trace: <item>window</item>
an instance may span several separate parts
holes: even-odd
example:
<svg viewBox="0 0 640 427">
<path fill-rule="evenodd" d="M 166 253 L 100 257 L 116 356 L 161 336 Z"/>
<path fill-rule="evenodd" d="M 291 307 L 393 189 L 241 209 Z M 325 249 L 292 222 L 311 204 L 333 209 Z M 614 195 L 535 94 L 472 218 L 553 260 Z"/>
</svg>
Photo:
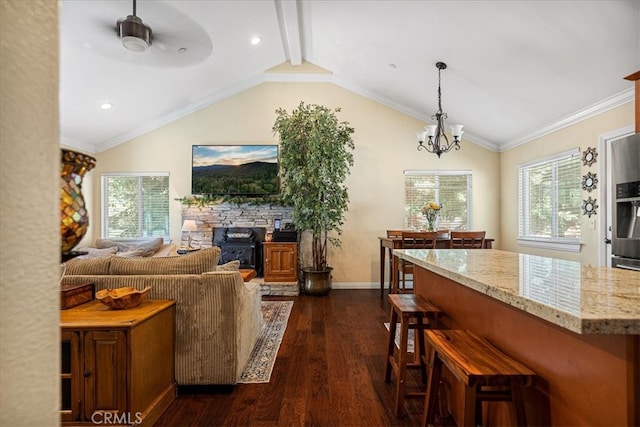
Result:
<svg viewBox="0 0 640 427">
<path fill-rule="evenodd" d="M 519 243 L 525 246 L 531 246 L 579 252 L 579 243 L 581 231 L 580 224 L 581 203 L 580 194 L 581 185 L 580 170 L 580 155 L 579 148 L 546 158 L 527 163 L 519 166 Z"/>
<path fill-rule="evenodd" d="M 405 171 L 405 228 L 410 229 L 426 229 L 426 221 L 420 210 L 428 201 L 434 201 L 442 206 L 438 222 L 438 229 L 461 230 L 470 230 L 472 222 L 472 178 L 471 171 Z"/>
<path fill-rule="evenodd" d="M 164 237 L 166 241 L 170 241 L 169 222 L 169 173 L 140 174 L 134 173 L 130 174 L 102 174 L 102 238 L 129 239 L 148 237 Z"/>
</svg>

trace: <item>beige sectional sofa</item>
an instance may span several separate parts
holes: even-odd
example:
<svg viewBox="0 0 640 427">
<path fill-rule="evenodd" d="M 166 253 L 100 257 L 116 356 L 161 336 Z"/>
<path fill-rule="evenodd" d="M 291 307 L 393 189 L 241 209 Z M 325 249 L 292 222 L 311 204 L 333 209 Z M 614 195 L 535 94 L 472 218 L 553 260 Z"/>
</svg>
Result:
<svg viewBox="0 0 640 427">
<path fill-rule="evenodd" d="M 131 258 L 112 256 L 67 261 L 62 284 L 94 283 L 96 291 L 107 288 L 131 287 L 142 289 L 148 286 L 152 287 L 147 299 L 170 299 L 176 301 L 176 380 L 179 385 L 234 385 L 247 361 L 263 324 L 259 285 L 243 282 L 235 261 L 223 266 L 217 266 L 221 250 L 215 246 L 182 256 Z"/>
</svg>

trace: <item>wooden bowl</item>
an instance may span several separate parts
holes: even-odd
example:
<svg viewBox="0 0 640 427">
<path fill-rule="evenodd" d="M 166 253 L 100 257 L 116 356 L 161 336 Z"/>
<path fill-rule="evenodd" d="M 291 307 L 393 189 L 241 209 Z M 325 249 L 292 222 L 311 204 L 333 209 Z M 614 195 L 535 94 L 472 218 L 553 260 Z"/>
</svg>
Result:
<svg viewBox="0 0 640 427">
<path fill-rule="evenodd" d="M 131 308 L 138 306 L 144 299 L 152 287 L 148 287 L 140 291 L 132 287 L 122 287 L 124 288 L 105 289 L 96 292 L 95 297 L 101 302 L 111 309 L 119 310 Z"/>
</svg>

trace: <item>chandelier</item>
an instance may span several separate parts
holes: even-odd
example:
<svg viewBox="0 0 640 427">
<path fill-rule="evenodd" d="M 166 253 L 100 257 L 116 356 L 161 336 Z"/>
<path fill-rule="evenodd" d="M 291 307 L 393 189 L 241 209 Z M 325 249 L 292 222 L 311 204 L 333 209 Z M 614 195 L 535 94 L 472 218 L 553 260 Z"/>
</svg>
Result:
<svg viewBox="0 0 640 427">
<path fill-rule="evenodd" d="M 438 110 L 435 114 L 431 116 L 431 119 L 436 121 L 437 125 L 429 125 L 425 126 L 424 130 L 417 132 L 417 136 L 419 144 L 417 148 L 419 151 L 423 149 L 430 153 L 433 153 L 440 157 L 442 153 L 446 153 L 453 149 L 460 150 L 460 140 L 463 133 L 462 129 L 464 125 L 453 125 L 449 127 L 453 138 L 450 142 L 444 131 L 444 120 L 448 115 L 442 111 L 441 100 L 440 75 L 441 70 L 446 69 L 447 65 L 442 62 L 437 62 L 436 66 L 438 69 Z M 424 144 L 427 137 L 426 145 Z"/>
</svg>

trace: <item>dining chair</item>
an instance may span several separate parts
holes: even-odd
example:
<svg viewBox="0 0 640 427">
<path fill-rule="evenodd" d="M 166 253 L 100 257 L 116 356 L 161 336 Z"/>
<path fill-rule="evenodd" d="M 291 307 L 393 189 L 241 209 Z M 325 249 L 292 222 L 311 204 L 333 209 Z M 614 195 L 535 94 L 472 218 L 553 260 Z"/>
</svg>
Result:
<svg viewBox="0 0 640 427">
<path fill-rule="evenodd" d="M 394 277 L 393 279 L 393 249 L 389 248 L 389 275 L 390 279 L 389 284 L 389 289 L 392 290 Z M 388 239 L 389 238 L 401 238 L 402 236 L 402 230 L 388 230 L 386 231 Z"/>
<path fill-rule="evenodd" d="M 401 236 L 402 237 L 401 244 L 401 249 L 436 249 L 436 243 L 439 232 L 415 231 L 402 231 Z M 400 282 L 402 289 L 398 289 L 398 292 L 407 293 L 406 284 L 406 275 L 414 275 L 414 268 L 413 264 L 405 260 L 401 259 L 399 262 Z"/>
<path fill-rule="evenodd" d="M 450 231 L 450 248 L 455 249 L 483 249 L 485 244 L 485 239 L 486 231 Z"/>
</svg>

